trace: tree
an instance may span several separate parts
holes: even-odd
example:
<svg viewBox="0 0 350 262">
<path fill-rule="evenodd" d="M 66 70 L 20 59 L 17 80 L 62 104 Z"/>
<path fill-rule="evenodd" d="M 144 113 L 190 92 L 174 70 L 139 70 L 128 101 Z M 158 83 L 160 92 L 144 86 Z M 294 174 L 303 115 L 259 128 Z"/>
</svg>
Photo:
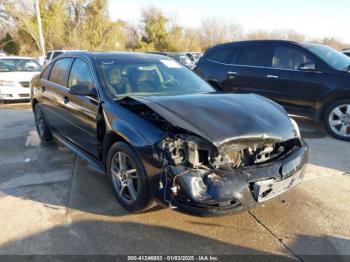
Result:
<svg viewBox="0 0 350 262">
<path fill-rule="evenodd" d="M 5 37 L 0 40 L 0 50 L 2 50 L 6 52 L 7 54 L 18 55 L 19 51 L 19 47 L 15 40 L 12 37 L 9 33 L 6 33 Z"/>
<path fill-rule="evenodd" d="M 242 38 L 242 31 L 243 33 L 242 27 L 238 24 L 233 22 L 229 23 L 222 19 L 215 17 L 210 17 L 203 19 L 201 25 L 199 29 L 200 39 L 202 49 L 205 49 L 216 44 L 238 40 Z"/>
<path fill-rule="evenodd" d="M 152 6 L 142 11 L 143 31 L 143 36 L 141 40 L 141 46 L 144 48 L 153 48 L 159 51 L 168 51 L 168 33 L 166 29 L 166 25 L 168 21 L 162 12 L 162 11 Z"/>
</svg>

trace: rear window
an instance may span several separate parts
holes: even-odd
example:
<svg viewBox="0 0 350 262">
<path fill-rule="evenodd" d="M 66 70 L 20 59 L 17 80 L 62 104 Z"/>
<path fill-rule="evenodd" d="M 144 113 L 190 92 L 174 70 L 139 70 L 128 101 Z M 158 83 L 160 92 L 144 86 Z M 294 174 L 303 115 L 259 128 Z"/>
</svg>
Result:
<svg viewBox="0 0 350 262">
<path fill-rule="evenodd" d="M 245 47 L 241 47 L 239 55 L 237 60 L 237 64 L 242 65 L 259 66 L 263 66 L 270 67 L 272 59 L 271 58 L 271 49 L 267 47 L 263 46 L 249 46 Z"/>
<path fill-rule="evenodd" d="M 50 76 L 50 81 L 58 84 L 64 86 L 66 86 L 66 82 L 67 72 L 71 63 L 72 58 L 64 58 L 56 61 L 52 68 Z"/>
<path fill-rule="evenodd" d="M 236 48 L 224 47 L 221 48 L 216 48 L 211 50 L 207 55 L 207 59 L 222 63 L 231 63 L 237 51 L 238 50 Z"/>
</svg>

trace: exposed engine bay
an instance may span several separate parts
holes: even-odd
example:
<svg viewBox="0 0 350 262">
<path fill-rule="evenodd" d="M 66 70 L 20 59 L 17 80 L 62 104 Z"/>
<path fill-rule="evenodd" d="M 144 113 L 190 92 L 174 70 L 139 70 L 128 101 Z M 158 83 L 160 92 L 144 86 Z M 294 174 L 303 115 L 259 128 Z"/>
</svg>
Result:
<svg viewBox="0 0 350 262">
<path fill-rule="evenodd" d="M 249 185 L 249 180 L 270 178 L 277 179 L 281 178 L 281 168 L 282 160 L 296 150 L 301 147 L 300 138 L 294 137 L 285 141 L 278 139 L 264 136 L 226 139 L 220 145 L 216 145 L 211 141 L 187 129 L 172 124 L 146 104 L 130 98 L 126 98 L 118 102 L 131 111 L 135 113 L 164 132 L 163 138 L 154 146 L 158 160 L 162 163 L 163 174 L 159 182 L 159 189 L 164 191 L 164 200 L 170 206 L 183 205 L 190 205 L 198 208 L 210 206 L 214 208 L 232 208 L 240 205 L 239 196 L 233 188 Z M 253 184 L 249 190 L 252 195 L 255 189 Z M 268 194 L 272 189 L 266 189 Z"/>
</svg>

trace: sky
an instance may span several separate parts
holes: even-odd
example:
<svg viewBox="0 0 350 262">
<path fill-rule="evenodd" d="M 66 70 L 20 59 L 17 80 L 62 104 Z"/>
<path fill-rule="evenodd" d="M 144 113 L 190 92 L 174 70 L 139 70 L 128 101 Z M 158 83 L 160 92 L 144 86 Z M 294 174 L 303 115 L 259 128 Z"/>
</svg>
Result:
<svg viewBox="0 0 350 262">
<path fill-rule="evenodd" d="M 176 21 L 182 25 L 193 27 L 197 27 L 201 22 L 203 18 L 210 17 L 218 17 L 230 22 L 234 22 L 238 23 L 243 27 L 245 32 L 260 30 L 272 31 L 275 30 L 287 30 L 291 29 L 314 38 L 333 37 L 345 42 L 350 42 L 350 32 L 349 28 L 350 24 L 350 0 L 240 0 L 109 0 L 109 12 L 112 19 L 122 19 L 134 23 L 140 23 L 141 9 L 151 5 L 158 7 L 167 15 L 172 17 L 176 17 Z"/>
</svg>

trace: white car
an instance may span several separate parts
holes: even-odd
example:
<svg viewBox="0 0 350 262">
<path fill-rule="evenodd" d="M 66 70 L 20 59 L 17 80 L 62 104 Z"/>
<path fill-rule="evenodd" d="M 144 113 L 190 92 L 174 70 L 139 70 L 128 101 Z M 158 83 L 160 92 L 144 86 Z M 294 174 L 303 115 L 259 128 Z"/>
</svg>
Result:
<svg viewBox="0 0 350 262">
<path fill-rule="evenodd" d="M 34 59 L 28 57 L 10 56 L 2 56 L 0 59 L 0 101 L 26 100 L 30 99 L 30 90 L 29 85 L 31 80 L 33 76 L 41 72 L 42 68 L 38 62 Z"/>
<path fill-rule="evenodd" d="M 47 53 L 44 63 L 45 67 L 47 65 L 54 59 L 60 55 L 70 52 L 76 52 L 87 51 L 85 50 L 51 50 Z"/>
</svg>

